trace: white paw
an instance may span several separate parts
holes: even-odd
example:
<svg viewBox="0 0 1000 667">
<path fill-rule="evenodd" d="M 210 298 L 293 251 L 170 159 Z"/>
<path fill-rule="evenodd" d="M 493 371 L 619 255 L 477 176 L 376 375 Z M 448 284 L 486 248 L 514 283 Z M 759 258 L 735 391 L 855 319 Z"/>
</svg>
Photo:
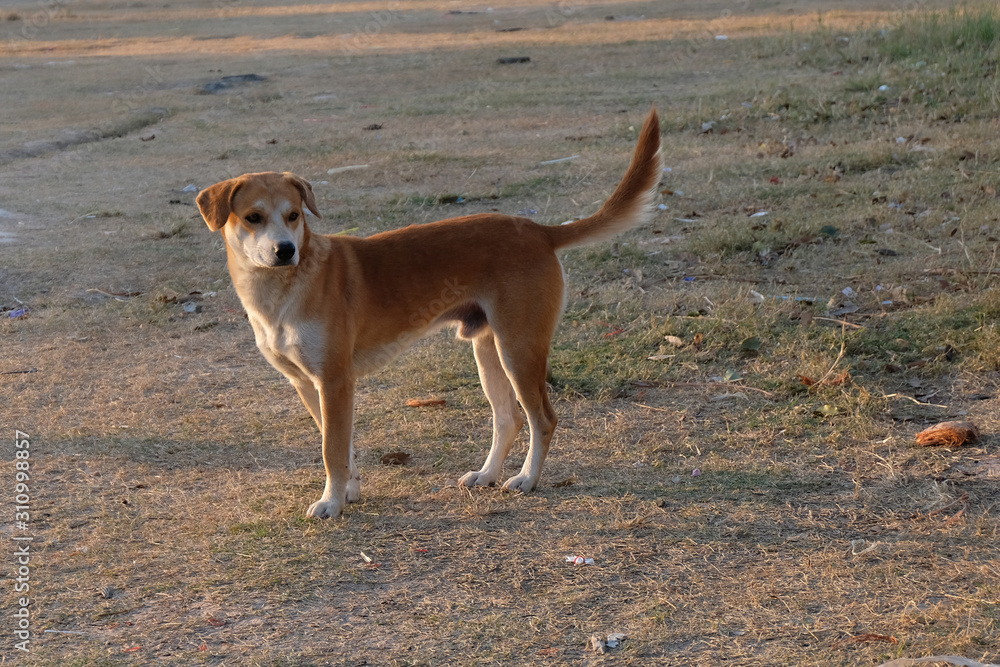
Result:
<svg viewBox="0 0 1000 667">
<path fill-rule="evenodd" d="M 489 476 L 483 471 L 473 471 L 467 473 L 460 478 L 458 482 L 459 486 L 471 488 L 478 486 L 496 486 L 496 476 Z"/>
<path fill-rule="evenodd" d="M 347 484 L 346 499 L 348 503 L 354 503 L 359 501 L 361 497 L 361 479 L 359 475 L 349 480 Z"/>
<path fill-rule="evenodd" d="M 311 504 L 306 513 L 306 517 L 319 519 L 334 518 L 340 515 L 344 503 L 333 499 L 321 499 Z"/>
<path fill-rule="evenodd" d="M 503 490 L 511 491 L 530 492 L 535 486 L 536 481 L 530 479 L 529 475 L 519 474 L 507 480 L 502 487 Z"/>
</svg>

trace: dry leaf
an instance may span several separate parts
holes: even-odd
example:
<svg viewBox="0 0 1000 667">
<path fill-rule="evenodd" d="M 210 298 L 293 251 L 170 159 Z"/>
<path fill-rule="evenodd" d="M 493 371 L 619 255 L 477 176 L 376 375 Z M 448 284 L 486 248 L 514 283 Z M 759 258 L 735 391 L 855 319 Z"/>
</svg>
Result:
<svg viewBox="0 0 1000 667">
<path fill-rule="evenodd" d="M 827 404 L 824 405 L 814 410 L 813 415 L 817 417 L 825 418 L 829 418 L 840 414 L 839 408 L 835 406 Z"/>
<path fill-rule="evenodd" d="M 381 463 L 384 465 L 406 465 L 412 458 L 409 453 L 401 452 L 393 452 L 385 455 L 381 458 Z"/>
<path fill-rule="evenodd" d="M 820 384 L 827 386 L 840 386 L 846 384 L 852 379 L 849 371 L 845 369 L 845 370 L 838 374 L 824 379 Z"/>
<path fill-rule="evenodd" d="M 835 297 L 828 304 L 829 309 L 827 313 L 828 317 L 841 317 L 845 315 L 854 313 L 860 310 L 858 306 L 848 299 L 840 300 Z"/>
<path fill-rule="evenodd" d="M 445 399 L 408 399 L 405 404 L 409 407 L 423 407 L 442 406 L 446 404 Z"/>
<path fill-rule="evenodd" d="M 674 347 L 679 348 L 684 347 L 684 341 L 680 337 L 671 335 L 664 336 L 665 341 Z"/>
<path fill-rule="evenodd" d="M 976 440 L 979 436 L 979 430 L 973 423 L 962 421 L 950 421 L 934 425 L 917 434 L 916 439 L 918 444 L 925 446 L 935 445 L 958 446 Z"/>
<path fill-rule="evenodd" d="M 830 376 L 818 381 L 808 376 L 797 374 L 795 377 L 801 381 L 806 386 L 840 386 L 846 384 L 852 379 L 849 371 L 845 370 L 838 374 Z"/>
</svg>

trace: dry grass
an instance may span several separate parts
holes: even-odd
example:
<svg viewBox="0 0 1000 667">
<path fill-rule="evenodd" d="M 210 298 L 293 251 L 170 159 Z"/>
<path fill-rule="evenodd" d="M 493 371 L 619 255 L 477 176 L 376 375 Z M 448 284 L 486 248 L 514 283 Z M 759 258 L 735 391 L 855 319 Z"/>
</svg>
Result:
<svg viewBox="0 0 1000 667">
<path fill-rule="evenodd" d="M 997 16 L 988 9 L 910 14 L 891 3 L 802 1 L 789 9 L 738 3 L 612 3 L 460 5 L 435 1 L 405 3 L 120 5 L 79 1 L 5 9 L 4 89 L 0 102 L 0 306 L 30 308 L 28 318 L 0 320 L 2 427 L 32 434 L 34 640 L 28 657 L 3 649 L 18 664 L 392 664 L 856 665 L 944 652 L 995 662 L 1000 654 L 998 536 L 998 270 Z M 325 216 L 316 229 L 364 234 L 462 213 L 497 210 L 555 223 L 592 212 L 622 176 L 639 121 L 653 103 L 664 117 L 666 211 L 615 245 L 568 252 L 569 301 L 553 350 L 553 396 L 561 421 L 540 489 L 528 496 L 456 489 L 453 482 L 485 456 L 491 427 L 469 348 L 442 333 L 420 344 L 395 366 L 359 383 L 356 427 L 366 498 L 336 521 L 306 522 L 303 511 L 321 490 L 318 433 L 290 386 L 260 357 L 230 284 L 220 240 L 208 234 L 185 190 L 247 171 L 289 168 L 313 181 Z M 912 437 L 927 424 L 950 417 L 976 422 L 983 437 L 962 449 L 918 448 Z M 207 81 L 253 71 L 267 78 L 215 95 L 197 94 Z M 590 635 L 626 632 L 626 644 L 603 658 L 584 651 Z M 407 466 L 382 467 L 381 456 L 400 449 L 413 455 Z M 440 408 L 406 408 L 406 399 L 433 395 L 447 402 Z M 498 56 L 530 55 L 527 65 L 498 66 Z M 835 312 L 850 286 L 857 312 Z M 0 475 L 13 480 L 13 458 L 6 446 Z M 568 566 L 568 553 L 595 558 L 594 566 Z M 181 303 L 195 291 L 202 311 L 188 314 Z M 4 609 L 15 608 L 13 583 L 4 580 Z M 328 176 L 327 169 L 359 164 L 371 167 Z"/>
</svg>

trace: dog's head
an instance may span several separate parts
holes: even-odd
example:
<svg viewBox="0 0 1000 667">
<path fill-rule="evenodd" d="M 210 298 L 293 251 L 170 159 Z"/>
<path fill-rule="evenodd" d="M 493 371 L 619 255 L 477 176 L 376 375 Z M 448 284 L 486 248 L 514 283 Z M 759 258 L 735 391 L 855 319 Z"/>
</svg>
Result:
<svg viewBox="0 0 1000 667">
<path fill-rule="evenodd" d="M 295 266 L 299 263 L 299 251 L 305 234 L 304 207 L 320 218 L 311 186 L 307 181 L 292 173 L 265 172 L 244 175 L 215 184 L 201 191 L 195 199 L 202 215 L 212 232 L 222 229 L 229 248 L 243 256 L 254 266 L 264 268 Z"/>
</svg>

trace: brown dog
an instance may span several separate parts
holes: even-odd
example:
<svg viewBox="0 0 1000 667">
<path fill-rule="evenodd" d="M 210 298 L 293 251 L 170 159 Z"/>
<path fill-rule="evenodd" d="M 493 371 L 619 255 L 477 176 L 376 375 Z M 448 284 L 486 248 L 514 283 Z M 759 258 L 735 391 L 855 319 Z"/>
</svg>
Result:
<svg viewBox="0 0 1000 667">
<path fill-rule="evenodd" d="M 482 469 L 464 474 L 459 483 L 468 487 L 495 484 L 523 420 L 517 402 L 528 416 L 530 447 L 520 472 L 505 482 L 503 488 L 530 492 L 537 484 L 557 420 L 546 392 L 546 368 L 551 339 L 564 306 L 563 272 L 556 250 L 606 240 L 649 219 L 661 169 L 659 123 L 654 110 L 645 122 L 630 167 L 610 199 L 592 216 L 563 226 L 541 226 L 527 219 L 495 214 L 474 215 L 404 228 L 364 238 L 312 234 L 304 219 L 303 207 L 320 217 L 310 184 L 292 173 L 248 174 L 218 183 L 200 192 L 196 202 L 211 231 L 223 230 L 231 276 L 265 358 L 291 381 L 321 431 L 326 483 L 322 497 L 308 508 L 307 517 L 337 517 L 346 503 L 360 498 L 360 477 L 353 457 L 352 432 L 353 394 L 355 379 L 384 365 L 427 332 L 448 324 L 458 326 L 458 337 L 472 341 L 483 389 L 493 409 L 493 444 Z"/>
</svg>

